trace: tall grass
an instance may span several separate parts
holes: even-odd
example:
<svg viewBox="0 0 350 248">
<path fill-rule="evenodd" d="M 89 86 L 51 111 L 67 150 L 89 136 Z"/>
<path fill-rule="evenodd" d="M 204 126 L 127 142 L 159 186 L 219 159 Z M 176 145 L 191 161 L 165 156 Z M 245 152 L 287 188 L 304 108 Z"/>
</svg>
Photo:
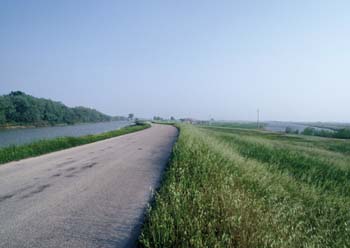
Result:
<svg viewBox="0 0 350 248">
<path fill-rule="evenodd" d="M 0 149 L 0 164 L 8 162 L 26 158 L 40 155 L 51 152 L 69 148 L 76 146 L 90 143 L 114 137 L 133 132 L 138 131 L 150 127 L 150 124 L 140 124 L 126 127 L 116 130 L 94 135 L 89 135 L 78 137 L 61 137 L 53 139 L 46 140 L 42 140 L 38 141 L 28 144 L 16 146 L 11 146 Z"/>
<path fill-rule="evenodd" d="M 290 147 L 286 148 L 282 146 L 270 146 L 249 140 L 235 135 L 229 135 L 225 134 L 224 136 L 220 135 L 220 138 L 226 142 L 241 155 L 247 158 L 252 158 L 261 162 L 267 163 L 268 169 L 283 171 L 296 180 L 313 185 L 320 188 L 323 191 L 330 191 L 331 193 L 344 195 L 350 197 L 350 167 L 346 170 L 338 168 L 333 165 L 332 161 L 323 159 L 318 157 L 310 156 L 297 150 L 290 149 Z"/>
<path fill-rule="evenodd" d="M 200 129 L 189 125 L 180 125 L 180 135 L 173 151 L 173 156 L 162 186 L 156 195 L 154 204 L 150 208 L 140 239 L 140 246 L 145 247 L 350 247 L 350 198 L 345 191 L 340 190 L 342 184 L 345 189 L 348 184 L 346 180 L 337 182 L 335 178 L 325 176 L 315 184 L 309 181 L 318 179 L 311 167 L 315 167 L 317 171 L 321 171 L 317 160 L 309 161 L 295 155 L 285 158 L 274 153 L 274 145 L 267 133 L 248 130 L 234 134 L 234 129 L 229 131 Z M 331 164 L 322 164 L 329 173 L 333 173 Z M 264 140 L 255 143 L 253 138 L 265 136 Z M 285 137 L 281 136 L 280 146 L 286 143 Z M 327 187 L 335 187 L 334 193 L 329 192 Z M 279 141 L 278 137 L 274 137 L 275 142 Z M 289 152 L 294 152 L 291 146 Z M 301 166 L 297 166 L 300 159 Z M 308 180 L 303 179 L 303 174 Z"/>
</svg>

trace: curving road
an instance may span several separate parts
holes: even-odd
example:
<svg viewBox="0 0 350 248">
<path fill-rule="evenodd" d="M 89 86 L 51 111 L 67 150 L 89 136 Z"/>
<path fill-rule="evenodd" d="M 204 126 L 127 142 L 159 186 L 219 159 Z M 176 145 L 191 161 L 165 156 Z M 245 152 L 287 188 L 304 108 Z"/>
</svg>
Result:
<svg viewBox="0 0 350 248">
<path fill-rule="evenodd" d="M 158 185 L 161 174 L 167 162 L 177 135 L 176 128 L 166 125 L 153 125 L 151 128 L 122 136 L 37 157 L 9 163 L 0 166 L 0 247 L 127 247 L 135 245 L 142 221 L 144 212 L 154 188 Z"/>
</svg>

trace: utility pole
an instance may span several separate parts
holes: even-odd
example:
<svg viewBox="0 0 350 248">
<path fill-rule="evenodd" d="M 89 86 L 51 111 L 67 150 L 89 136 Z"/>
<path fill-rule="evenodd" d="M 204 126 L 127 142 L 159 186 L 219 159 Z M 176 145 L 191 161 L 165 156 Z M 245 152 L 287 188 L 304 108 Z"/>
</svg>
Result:
<svg viewBox="0 0 350 248">
<path fill-rule="evenodd" d="M 259 109 L 257 109 L 257 128 L 259 129 L 260 126 L 259 121 L 259 117 L 260 113 Z"/>
</svg>

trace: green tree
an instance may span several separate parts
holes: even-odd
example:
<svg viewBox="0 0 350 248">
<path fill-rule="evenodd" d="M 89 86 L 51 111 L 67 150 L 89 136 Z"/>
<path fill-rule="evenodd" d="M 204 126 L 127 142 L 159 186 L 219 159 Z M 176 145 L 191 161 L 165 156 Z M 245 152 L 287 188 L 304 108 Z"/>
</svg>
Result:
<svg viewBox="0 0 350 248">
<path fill-rule="evenodd" d="M 6 123 L 6 102 L 4 98 L 5 97 L 0 96 L 0 125 L 1 125 Z"/>
<path fill-rule="evenodd" d="M 291 132 L 292 134 L 293 130 L 292 128 L 288 126 L 287 128 L 286 126 L 285 133 L 286 133 L 290 134 Z"/>
<path fill-rule="evenodd" d="M 93 109 L 82 107 L 70 108 L 59 102 L 33 97 L 20 91 L 14 91 L 8 95 L 0 96 L 0 124 L 12 123 L 13 124 L 26 124 L 35 125 L 50 124 L 52 125 L 62 123 L 72 124 L 78 122 L 88 122 L 107 121 L 111 119 L 111 117 Z"/>
<path fill-rule="evenodd" d="M 315 129 L 310 127 L 308 127 L 304 129 L 302 133 L 304 135 L 314 135 L 315 131 Z"/>
</svg>

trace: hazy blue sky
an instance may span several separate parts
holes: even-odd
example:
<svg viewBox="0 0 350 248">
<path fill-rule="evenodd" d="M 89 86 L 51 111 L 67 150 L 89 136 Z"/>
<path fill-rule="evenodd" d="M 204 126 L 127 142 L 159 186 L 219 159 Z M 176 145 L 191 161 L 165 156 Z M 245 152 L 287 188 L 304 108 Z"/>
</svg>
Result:
<svg viewBox="0 0 350 248">
<path fill-rule="evenodd" d="M 33 95 L 61 101 L 70 106 L 82 105 L 92 107 L 111 115 L 133 113 L 137 116 L 150 117 L 154 115 L 184 117 L 242 120 L 255 120 L 256 108 L 260 107 L 263 120 L 330 121 L 350 121 L 350 1 L 309 0 L 243 1 L 166 0 L 152 1 L 83 1 L 71 0 L 61 1 L 0 0 L 0 94 L 8 93 L 12 90 L 21 90 Z"/>
</svg>

